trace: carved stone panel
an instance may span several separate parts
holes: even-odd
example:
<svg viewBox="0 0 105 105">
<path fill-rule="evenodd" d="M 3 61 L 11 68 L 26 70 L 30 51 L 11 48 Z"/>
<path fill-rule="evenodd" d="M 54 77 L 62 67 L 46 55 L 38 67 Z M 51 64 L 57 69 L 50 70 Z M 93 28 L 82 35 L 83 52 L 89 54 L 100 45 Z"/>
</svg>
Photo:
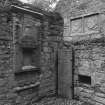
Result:
<svg viewBox="0 0 105 105">
<path fill-rule="evenodd" d="M 89 32 L 93 31 L 94 32 L 98 31 L 98 15 L 92 15 L 94 16 L 85 17 L 84 20 L 84 30 L 85 32 Z"/>
<path fill-rule="evenodd" d="M 40 38 L 39 31 L 40 21 L 39 20 L 27 15 L 24 15 L 23 22 L 23 30 L 20 40 L 21 38 L 21 43 L 24 48 L 26 44 L 26 47 L 30 47 L 34 48 L 38 43 L 39 36 Z"/>
<path fill-rule="evenodd" d="M 23 32 L 22 36 L 30 36 L 34 37 L 35 40 L 37 40 L 38 32 L 38 28 L 40 25 L 40 21 L 37 19 L 30 17 L 32 16 L 25 15 L 23 19 Z"/>
<path fill-rule="evenodd" d="M 71 20 L 71 33 L 73 34 L 77 34 L 82 32 L 82 19 L 77 19 L 75 20 Z"/>
</svg>

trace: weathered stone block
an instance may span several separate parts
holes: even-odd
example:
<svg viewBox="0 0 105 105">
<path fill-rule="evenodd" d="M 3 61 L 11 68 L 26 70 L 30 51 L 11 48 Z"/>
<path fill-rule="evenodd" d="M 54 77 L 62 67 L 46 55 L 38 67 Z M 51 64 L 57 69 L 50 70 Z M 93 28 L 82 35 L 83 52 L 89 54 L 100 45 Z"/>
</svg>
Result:
<svg viewBox="0 0 105 105">
<path fill-rule="evenodd" d="M 100 103 L 103 104 L 105 103 L 105 99 L 97 96 L 94 96 L 94 99 L 95 101 Z"/>
</svg>

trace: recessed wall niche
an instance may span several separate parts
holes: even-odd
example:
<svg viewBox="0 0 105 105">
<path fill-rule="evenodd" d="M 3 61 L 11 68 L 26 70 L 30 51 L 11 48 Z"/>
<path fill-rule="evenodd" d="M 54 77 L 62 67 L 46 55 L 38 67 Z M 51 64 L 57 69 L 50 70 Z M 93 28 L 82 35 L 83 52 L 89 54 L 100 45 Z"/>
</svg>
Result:
<svg viewBox="0 0 105 105">
<path fill-rule="evenodd" d="M 23 18 L 22 23 L 22 30 L 20 35 L 19 33 L 19 44 L 17 44 L 16 49 L 17 49 L 16 52 L 16 64 L 15 79 L 17 82 L 17 87 L 15 88 L 16 92 L 17 92 L 22 95 L 23 95 L 22 91 L 27 91 L 27 92 L 31 89 L 36 88 L 34 89 L 38 90 L 40 84 L 40 73 L 41 75 L 40 68 L 40 41 L 39 43 L 40 39 L 40 35 L 39 31 L 40 25 L 40 20 L 37 19 L 32 16 L 30 16 L 25 14 L 22 18 Z M 36 92 L 38 95 L 38 91 Z"/>
<path fill-rule="evenodd" d="M 78 81 L 81 83 L 91 85 L 91 77 L 86 75 L 78 75 Z"/>
<path fill-rule="evenodd" d="M 21 70 L 22 68 L 30 66 L 30 67 L 33 66 L 37 68 L 39 67 L 40 61 L 40 41 L 39 43 L 40 39 L 40 33 L 39 31 L 41 23 L 40 19 L 37 19 L 32 16 L 28 15 L 29 14 L 24 14 L 21 20 L 22 20 L 22 30 L 20 35 L 18 36 L 20 37 L 19 40 L 19 44 L 17 46 L 18 50 L 17 48 L 17 52 L 18 52 L 20 53 L 15 56 L 17 56 L 16 58 L 20 57 L 19 55 L 21 55 L 21 57 L 20 61 L 21 60 L 19 65 L 21 65 L 20 69 L 19 67 L 17 68 Z M 19 64 L 19 61 L 18 62 Z"/>
<path fill-rule="evenodd" d="M 23 66 L 30 66 L 39 67 L 40 63 L 40 49 L 38 48 L 34 49 L 30 48 L 22 48 L 23 62 L 22 60 L 23 64 L 22 62 Z"/>
<path fill-rule="evenodd" d="M 28 66 L 33 65 L 33 59 L 32 55 L 33 57 L 33 52 L 35 52 L 31 49 L 27 48 L 23 48 L 22 50 L 23 56 L 23 66 L 27 66 L 28 64 Z"/>
</svg>

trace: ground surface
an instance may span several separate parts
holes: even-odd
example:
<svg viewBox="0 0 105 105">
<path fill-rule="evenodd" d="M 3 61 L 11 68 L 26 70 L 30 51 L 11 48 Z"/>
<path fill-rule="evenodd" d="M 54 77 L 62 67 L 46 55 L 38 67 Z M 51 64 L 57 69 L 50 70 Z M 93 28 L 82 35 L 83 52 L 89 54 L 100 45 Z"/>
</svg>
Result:
<svg viewBox="0 0 105 105">
<path fill-rule="evenodd" d="M 38 102 L 33 105 L 92 105 L 90 104 L 79 101 L 74 100 L 70 100 L 63 98 L 49 97 L 51 98 L 44 98 Z"/>
</svg>

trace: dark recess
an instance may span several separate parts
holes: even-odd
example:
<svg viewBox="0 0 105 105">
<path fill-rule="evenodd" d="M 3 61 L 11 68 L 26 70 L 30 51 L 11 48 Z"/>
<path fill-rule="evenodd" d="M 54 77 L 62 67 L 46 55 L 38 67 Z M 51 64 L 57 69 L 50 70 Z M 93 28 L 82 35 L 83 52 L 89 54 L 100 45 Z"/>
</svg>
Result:
<svg viewBox="0 0 105 105">
<path fill-rule="evenodd" d="M 90 76 L 82 75 L 78 75 L 78 78 L 79 82 L 86 84 L 92 85 L 91 84 L 91 77 Z"/>
</svg>

